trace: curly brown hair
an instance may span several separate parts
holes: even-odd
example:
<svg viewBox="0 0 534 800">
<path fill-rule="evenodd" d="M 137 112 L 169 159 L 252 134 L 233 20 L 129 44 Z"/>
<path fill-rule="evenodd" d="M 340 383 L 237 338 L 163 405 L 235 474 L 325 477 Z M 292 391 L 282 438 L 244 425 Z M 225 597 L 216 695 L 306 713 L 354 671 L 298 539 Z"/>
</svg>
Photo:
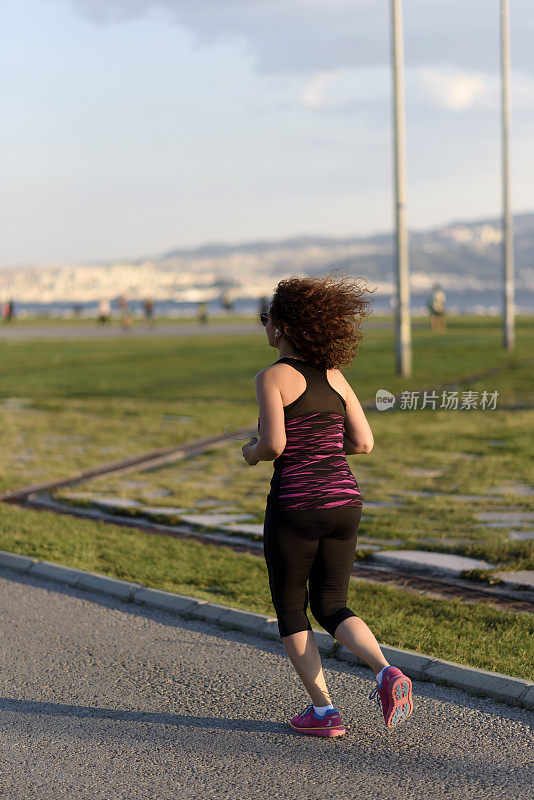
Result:
<svg viewBox="0 0 534 800">
<path fill-rule="evenodd" d="M 339 281 L 330 274 L 318 277 L 290 277 L 279 282 L 273 295 L 269 313 L 272 321 L 298 353 L 306 360 L 321 369 L 339 368 L 352 362 L 359 342 L 362 337 L 360 326 L 362 319 L 371 313 L 369 300 L 364 295 L 370 291 L 362 278 L 353 279 L 343 275 Z"/>
</svg>

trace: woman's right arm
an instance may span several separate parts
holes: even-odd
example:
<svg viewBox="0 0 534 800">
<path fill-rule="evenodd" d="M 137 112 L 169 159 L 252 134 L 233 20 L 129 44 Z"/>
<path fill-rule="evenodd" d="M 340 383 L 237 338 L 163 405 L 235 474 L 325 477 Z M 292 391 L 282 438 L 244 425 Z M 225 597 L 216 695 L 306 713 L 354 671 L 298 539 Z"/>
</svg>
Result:
<svg viewBox="0 0 534 800">
<path fill-rule="evenodd" d="M 347 455 L 366 453 L 370 453 L 374 445 L 374 438 L 372 432 L 361 405 L 352 388 L 347 381 L 346 408 L 346 414 L 344 430 L 344 453 Z"/>
</svg>

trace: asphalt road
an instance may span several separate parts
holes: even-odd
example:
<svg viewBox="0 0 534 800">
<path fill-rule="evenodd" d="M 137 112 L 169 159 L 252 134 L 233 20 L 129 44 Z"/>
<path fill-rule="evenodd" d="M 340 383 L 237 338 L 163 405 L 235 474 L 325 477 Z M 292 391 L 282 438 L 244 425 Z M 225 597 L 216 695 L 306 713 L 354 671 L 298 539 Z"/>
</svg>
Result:
<svg viewBox="0 0 534 800">
<path fill-rule="evenodd" d="M 281 644 L 237 632 L 226 632 L 209 623 L 182 620 L 164 611 L 149 610 L 105 596 L 3 569 L 0 573 L 0 682 L 0 796 L 20 800 L 78 799 L 97 800 L 189 800 L 255 798 L 398 800 L 405 798 L 515 800 L 533 799 L 533 713 L 454 690 L 414 680 L 414 713 L 402 726 L 388 732 L 374 700 L 367 698 L 376 683 L 370 670 L 323 658 L 328 684 L 347 728 L 345 737 L 333 741 L 293 733 L 286 721 L 309 702 Z"/>
<path fill-rule="evenodd" d="M 260 323 L 220 323 L 213 321 L 206 324 L 201 324 L 197 322 L 177 324 L 169 323 L 156 323 L 152 328 L 141 322 L 133 325 L 131 329 L 122 329 L 118 322 L 111 325 L 92 325 L 63 323 L 56 325 L 49 324 L 35 325 L 0 324 L 0 340 L 67 339 L 135 338 L 144 337 L 179 336 L 254 333 L 261 333 L 263 329 Z M 383 322 L 368 322 L 362 327 L 363 331 L 367 327 L 372 330 L 393 330 L 393 323 Z M 412 323 L 412 327 L 428 327 L 428 323 L 422 323 L 418 321 Z"/>
</svg>

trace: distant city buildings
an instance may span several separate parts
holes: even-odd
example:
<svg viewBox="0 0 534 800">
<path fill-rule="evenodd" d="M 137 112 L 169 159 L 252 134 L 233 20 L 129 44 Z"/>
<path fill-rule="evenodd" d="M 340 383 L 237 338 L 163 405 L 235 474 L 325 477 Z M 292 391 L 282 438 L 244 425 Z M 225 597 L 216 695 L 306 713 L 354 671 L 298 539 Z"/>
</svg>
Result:
<svg viewBox="0 0 534 800">
<path fill-rule="evenodd" d="M 393 239 L 390 233 L 350 239 L 308 236 L 278 242 L 229 245 L 170 253 L 158 260 L 90 265 L 53 265 L 0 268 L 0 300 L 4 305 L 10 299 L 22 304 L 62 304 L 72 309 L 76 305 L 93 305 L 94 313 L 104 319 L 112 313 L 98 307 L 105 298 L 117 310 L 120 296 L 127 296 L 135 314 L 150 320 L 151 316 L 143 305 L 148 299 L 155 304 L 168 301 L 192 304 L 206 303 L 228 311 L 243 299 L 270 297 L 278 281 L 292 275 L 325 275 L 335 268 L 349 275 L 361 275 L 377 287 L 377 295 L 388 295 L 395 291 L 393 276 Z M 427 294 L 438 281 L 445 291 L 500 289 L 500 253 L 502 234 L 499 221 L 445 225 L 431 230 L 410 232 L 410 253 L 413 258 L 410 285 L 412 293 Z M 534 287 L 534 266 L 527 259 L 534 246 L 534 214 L 518 214 L 515 218 L 517 236 L 522 238 L 516 254 L 516 288 L 532 291 Z"/>
</svg>

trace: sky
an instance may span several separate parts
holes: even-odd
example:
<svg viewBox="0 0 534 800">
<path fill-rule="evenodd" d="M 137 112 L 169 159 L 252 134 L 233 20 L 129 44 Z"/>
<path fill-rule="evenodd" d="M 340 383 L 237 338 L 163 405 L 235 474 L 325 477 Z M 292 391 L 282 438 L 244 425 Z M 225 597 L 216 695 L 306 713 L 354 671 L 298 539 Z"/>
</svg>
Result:
<svg viewBox="0 0 534 800">
<path fill-rule="evenodd" d="M 83 263 L 155 256 L 175 248 L 306 235 L 359 236 L 392 229 L 394 220 L 389 0 L 0 0 L 0 64 L 2 103 L 0 178 L 0 266 L 48 263 Z M 498 215 L 501 210 L 500 136 L 500 0 L 403 0 L 407 155 L 407 218 L 410 229 L 422 229 L 461 219 L 472 220 Z M 511 0 L 511 50 L 512 54 L 511 195 L 514 212 L 534 210 L 534 5 L 531 0 Z"/>
</svg>

